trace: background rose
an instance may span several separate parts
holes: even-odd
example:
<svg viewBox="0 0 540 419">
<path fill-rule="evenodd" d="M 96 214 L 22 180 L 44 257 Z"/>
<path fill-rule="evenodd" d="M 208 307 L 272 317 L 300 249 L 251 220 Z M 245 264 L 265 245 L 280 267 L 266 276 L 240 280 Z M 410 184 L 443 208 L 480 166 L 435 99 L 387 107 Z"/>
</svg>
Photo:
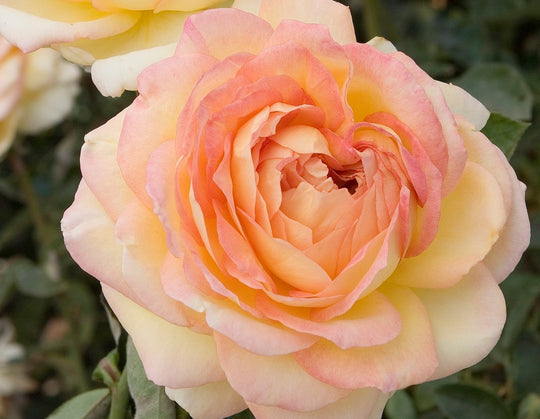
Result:
<svg viewBox="0 0 540 419">
<path fill-rule="evenodd" d="M 258 417 L 355 417 L 379 417 L 389 391 L 447 375 L 481 360 L 497 342 L 505 317 L 504 301 L 497 284 L 513 269 L 528 241 L 529 232 L 521 185 L 501 152 L 479 132 L 489 115 L 483 106 L 461 89 L 433 81 L 410 60 L 382 39 L 357 45 L 348 10 L 337 3 L 320 0 L 305 8 L 305 2 L 264 1 L 248 9 L 261 17 L 231 9 L 205 12 L 188 19 L 175 56 L 151 67 L 140 76 L 140 97 L 124 112 L 87 136 L 81 159 L 83 178 L 72 206 L 65 214 L 63 228 L 67 247 L 79 265 L 100 280 L 109 303 L 133 339 L 150 379 L 168 388 L 167 393 L 195 417 L 223 417 L 249 406 Z"/>
<path fill-rule="evenodd" d="M 78 84 L 81 71 L 75 66 L 64 61 L 56 51 L 49 49 L 42 49 L 33 53 L 25 54 L 4 39 L 0 37 L 0 157 L 6 153 L 13 141 L 17 131 L 26 134 L 35 134 L 60 122 L 72 108 L 75 97 L 79 89 Z"/>
<path fill-rule="evenodd" d="M 92 77 L 99 90 L 106 96 L 119 96 L 125 89 L 136 90 L 136 77 L 143 68 L 154 62 L 171 55 L 179 38 L 182 26 L 187 17 L 195 11 L 212 7 L 229 6 L 233 0 L 139 0 L 135 1 L 103 0 L 62 1 L 52 0 L 41 0 L 21 1 L 4 0 L 0 2 L 0 33 L 26 53 L 44 46 L 52 46 L 59 50 L 65 58 L 75 63 L 87 66 L 92 65 Z"/>
</svg>

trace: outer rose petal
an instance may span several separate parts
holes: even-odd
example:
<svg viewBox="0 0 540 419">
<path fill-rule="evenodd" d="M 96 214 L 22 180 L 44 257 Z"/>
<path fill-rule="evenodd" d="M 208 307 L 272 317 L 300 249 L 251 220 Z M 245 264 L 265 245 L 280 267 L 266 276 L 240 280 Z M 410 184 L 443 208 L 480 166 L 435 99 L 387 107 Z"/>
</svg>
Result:
<svg viewBox="0 0 540 419">
<path fill-rule="evenodd" d="M 264 0 L 260 1 L 242 0 L 236 0 L 233 7 L 249 11 L 258 15 L 269 22 L 275 28 L 283 19 L 292 19 L 301 21 L 307 23 L 317 23 L 327 25 L 334 39 L 341 44 L 346 44 L 356 42 L 355 32 L 349 8 L 337 2 L 332 2 L 324 0 L 315 0 L 310 2 L 307 8 L 305 0 Z"/>
<path fill-rule="evenodd" d="M 530 241 L 531 233 L 527 211 L 525 197 L 525 185 L 514 178 L 513 187 L 513 200 L 511 204 L 511 209 L 503 231 L 496 243 L 483 261 L 483 263 L 490 271 L 497 282 L 501 282 L 513 271 L 527 247 Z"/>
<path fill-rule="evenodd" d="M 439 365 L 430 379 L 437 379 L 454 373 L 476 363 L 485 357 L 498 341 L 506 316 L 505 304 L 503 295 L 490 273 L 483 265 L 479 264 L 471 270 L 469 274 L 455 286 L 441 290 L 416 289 L 415 292 L 419 297 L 426 308 L 432 326 L 438 354 Z"/>
<path fill-rule="evenodd" d="M 439 87 L 441 88 L 448 105 L 453 114 L 461 115 L 462 116 L 473 124 L 476 130 L 482 129 L 489 118 L 490 114 L 483 104 L 460 87 L 455 85 L 438 82 Z"/>
<path fill-rule="evenodd" d="M 194 53 L 201 53 L 210 55 L 220 60 L 239 52 L 259 53 L 272 33 L 272 27 L 266 22 L 258 17 L 248 13 L 240 13 L 236 10 L 230 9 L 217 9 L 191 16 L 184 26 L 184 31 L 179 41 L 175 55 Z M 215 25 L 218 20 L 225 21 L 228 25 Z M 250 36 L 246 37 L 247 32 Z"/>
<path fill-rule="evenodd" d="M 524 198 L 525 190 L 525 185 L 518 180 L 514 171 L 501 151 L 495 146 L 480 132 L 474 130 L 460 120 L 460 132 L 464 138 L 470 159 L 478 163 L 490 171 L 498 182 L 504 197 L 507 216 L 506 224 L 497 241 L 482 263 L 489 269 L 498 283 L 504 280 L 514 269 L 528 245 L 530 240 L 530 225 Z"/>
<path fill-rule="evenodd" d="M 220 419 L 237 413 L 247 408 L 244 399 L 233 390 L 227 381 L 211 383 L 198 387 L 173 389 L 175 388 L 166 388 L 165 390 L 168 397 L 175 401 L 187 411 L 193 419 Z"/>
<path fill-rule="evenodd" d="M 81 268 L 104 283 L 136 301 L 137 298 L 124 282 L 121 269 L 122 247 L 117 241 L 114 235 L 114 222 L 110 217 L 83 180 L 82 180 L 77 191 L 73 204 L 67 209 L 62 220 L 61 225 L 65 243 L 68 251 Z"/>
<path fill-rule="evenodd" d="M 374 47 L 380 51 L 386 53 L 390 53 L 397 52 L 397 50 L 395 46 L 388 40 L 382 37 L 376 36 L 366 43 Z"/>
<path fill-rule="evenodd" d="M 120 96 L 124 90 L 137 90 L 137 76 L 141 73 L 143 69 L 154 63 L 173 55 L 176 45 L 176 43 L 132 52 L 122 55 L 96 60 L 91 68 L 92 80 L 102 95 L 114 97 Z"/>
<path fill-rule="evenodd" d="M 86 135 L 84 144 L 81 151 L 81 171 L 88 186 L 113 220 L 116 220 L 127 204 L 134 197 L 133 193 L 127 186 L 122 176 L 116 160 L 118 140 L 126 112 L 121 112 L 105 124 Z"/>
<path fill-rule="evenodd" d="M 400 312 L 402 317 L 402 330 L 399 336 L 388 343 L 371 347 L 343 350 L 329 342 L 322 340 L 306 350 L 296 353 L 295 357 L 304 369 L 317 378 L 331 385 L 343 388 L 357 389 L 364 387 L 375 387 L 384 392 L 390 392 L 409 385 L 425 381 L 433 372 L 437 366 L 438 361 L 430 326 L 428 314 L 417 296 L 408 288 L 385 285 L 379 288 L 390 300 Z"/>
<path fill-rule="evenodd" d="M 0 31 L 12 44 L 16 45 L 24 52 L 34 51 L 44 46 L 65 42 L 70 42 L 82 37 L 92 39 L 97 37 L 110 36 L 128 29 L 134 25 L 137 20 L 138 13 L 125 13 L 114 15 L 106 15 L 91 21 L 73 23 L 61 20 L 63 16 L 57 16 L 58 21 L 51 20 L 18 10 L 16 8 L 0 5 Z M 60 11 L 54 7 L 49 11 Z"/>
<path fill-rule="evenodd" d="M 126 182 L 135 193 L 142 200 L 151 208 L 153 204 L 146 191 L 146 167 L 151 154 L 160 144 L 175 137 L 177 117 L 187 101 L 194 85 L 199 79 L 215 62 L 214 58 L 202 55 L 190 55 L 166 59 L 170 65 L 165 65 L 165 61 L 148 68 L 139 76 L 139 87 L 140 95 L 128 109 L 119 142 L 118 156 L 118 162 Z"/>
<path fill-rule="evenodd" d="M 352 392 L 347 396 L 319 410 L 308 412 L 295 412 L 282 409 L 275 407 L 259 405 L 248 402 L 248 406 L 258 419 L 272 419 L 276 418 L 285 419 L 328 419 L 332 418 L 339 419 L 380 419 L 389 396 L 373 388 L 363 388 Z"/>
<path fill-rule="evenodd" d="M 460 183 L 442 202 L 441 217 L 436 237 L 427 250 L 415 257 L 403 259 L 390 279 L 391 282 L 413 287 L 432 288 L 442 288 L 456 284 L 472 267 L 486 256 L 496 241 L 503 227 L 506 218 L 504 201 L 499 187 L 494 177 L 485 169 L 476 163 L 468 162 Z"/>
<path fill-rule="evenodd" d="M 202 317 L 191 312 L 187 307 L 165 294 L 161 284 L 160 268 L 167 250 L 163 230 L 154 214 L 138 201 L 135 199 L 130 202 L 117 220 L 115 232 L 117 239 L 123 245 L 122 264 L 122 273 L 125 281 L 133 292 L 137 295 L 145 308 L 172 323 L 182 326 L 189 324 L 197 317 Z"/>
<path fill-rule="evenodd" d="M 215 333 L 218 355 L 222 366 L 232 387 L 246 400 L 254 403 L 281 407 L 287 410 L 304 411 L 316 410 L 344 397 L 351 391 L 333 387 L 314 378 L 305 371 L 290 355 L 276 356 L 262 356 L 251 353 L 237 346 L 234 342 L 222 335 Z"/>
<path fill-rule="evenodd" d="M 225 376 L 220 366 L 217 358 L 214 340 L 209 336 L 194 332 L 185 327 L 178 326 L 168 322 L 140 306 L 108 286 L 103 285 L 103 292 L 109 304 L 126 330 L 132 338 L 149 379 L 160 385 L 176 388 L 200 386 L 209 383 L 223 380 Z"/>
</svg>

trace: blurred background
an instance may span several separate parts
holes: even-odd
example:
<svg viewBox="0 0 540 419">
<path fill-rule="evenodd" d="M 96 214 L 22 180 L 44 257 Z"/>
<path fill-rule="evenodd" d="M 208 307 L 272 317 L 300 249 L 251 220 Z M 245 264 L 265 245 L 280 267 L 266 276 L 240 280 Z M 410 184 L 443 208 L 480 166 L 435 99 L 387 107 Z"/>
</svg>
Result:
<svg viewBox="0 0 540 419">
<path fill-rule="evenodd" d="M 508 156 L 520 179 L 527 184 L 527 203 L 532 226 L 531 244 L 517 269 L 502 285 L 508 307 L 508 319 L 499 344 L 483 362 L 453 376 L 397 392 L 386 407 L 386 419 L 457 419 L 540 418 L 540 21 L 540 0 L 425 0 L 419 1 L 377 0 L 341 1 L 349 5 L 355 21 L 358 41 L 364 42 L 376 35 L 385 36 L 434 78 L 462 86 L 485 104 L 494 114 L 484 131 Z M 11 150 L 0 162 L 0 418 L 43 418 L 73 396 L 95 388 L 103 388 L 115 376 L 110 359 L 102 361 L 116 346 L 105 308 L 100 297 L 99 283 L 80 270 L 65 250 L 59 224 L 64 210 L 70 205 L 81 176 L 78 161 L 84 134 L 99 126 L 132 102 L 136 94 L 129 92 L 115 99 L 101 97 L 86 73 L 81 80 L 81 91 L 69 116 L 59 125 L 36 136 L 19 136 Z M 189 417 L 178 408 L 175 416 L 185 418 Z M 247 411 L 235 417 L 251 417 Z M 95 412 L 88 417 L 104 417 Z"/>
</svg>

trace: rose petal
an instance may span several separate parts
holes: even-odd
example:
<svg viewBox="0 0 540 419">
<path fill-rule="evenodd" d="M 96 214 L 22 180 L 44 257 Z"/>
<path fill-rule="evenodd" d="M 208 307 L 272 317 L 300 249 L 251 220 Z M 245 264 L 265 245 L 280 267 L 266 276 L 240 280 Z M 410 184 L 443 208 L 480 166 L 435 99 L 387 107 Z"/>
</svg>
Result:
<svg viewBox="0 0 540 419">
<path fill-rule="evenodd" d="M 152 203 L 146 192 L 146 168 L 151 153 L 162 143 L 175 137 L 176 129 L 176 121 L 192 90 L 194 85 L 204 72 L 210 68 L 215 62 L 213 58 L 200 55 L 191 55 L 166 59 L 147 68 L 139 77 L 139 96 L 126 112 L 125 120 L 118 147 L 118 162 L 126 182 L 139 198 L 143 200 L 148 207 L 152 209 Z"/>
<path fill-rule="evenodd" d="M 271 26 L 260 18 L 249 13 L 233 9 L 215 9 L 193 15 L 185 22 L 183 33 L 176 50 L 175 55 L 194 53 L 207 54 L 220 60 L 226 57 L 239 52 L 256 54 L 260 52 L 273 32 Z"/>
<path fill-rule="evenodd" d="M 443 93 L 446 101 L 453 114 L 462 116 L 463 117 L 473 124 L 475 129 L 479 130 L 483 128 L 489 118 L 490 113 L 484 105 L 466 91 L 458 86 L 441 82 L 437 82 Z"/>
<path fill-rule="evenodd" d="M 77 2 L 64 3 L 62 7 L 48 6 L 44 3 L 48 0 L 41 0 L 36 5 L 38 11 L 31 8 L 27 11 L 16 9 L 8 6 L 0 5 L 0 30 L 5 38 L 25 52 L 30 52 L 47 45 L 73 41 L 79 38 L 95 39 L 97 37 L 111 36 L 127 30 L 135 24 L 139 16 L 138 12 L 126 13 L 120 13 L 109 15 L 97 11 L 91 12 L 83 3 Z M 51 15 L 47 15 L 46 11 L 50 11 Z M 77 21 L 82 18 L 86 21 Z M 26 28 L 22 32 L 21 28 Z"/>
<path fill-rule="evenodd" d="M 245 400 L 259 404 L 276 406 L 289 410 L 305 411 L 314 410 L 336 401 L 348 394 L 349 390 L 335 388 L 315 379 L 303 370 L 290 355 L 272 356 L 262 356 L 251 353 L 241 348 L 223 335 L 215 333 L 215 337 L 220 361 L 230 384 Z"/>
<path fill-rule="evenodd" d="M 277 323 L 266 320 L 254 318 L 248 313 L 243 312 L 231 304 L 223 303 L 217 304 L 208 304 L 206 307 L 206 317 L 208 325 L 216 331 L 226 336 L 240 346 L 255 354 L 269 356 L 288 354 L 308 347 L 318 340 L 317 337 L 291 330 Z"/>
<path fill-rule="evenodd" d="M 152 48 L 134 51 L 124 54 L 96 60 L 92 65 L 91 70 L 92 80 L 102 95 L 106 96 L 115 97 L 121 96 L 124 90 L 137 90 L 137 78 L 143 69 L 161 60 L 173 55 L 176 43 L 165 45 Z"/>
<path fill-rule="evenodd" d="M 266 317 L 280 322 L 288 328 L 298 332 L 312 334 L 327 339 L 343 349 L 348 349 L 354 347 L 374 346 L 386 343 L 397 337 L 401 330 L 401 319 L 399 313 L 383 294 L 375 291 L 355 304 L 348 312 L 327 322 L 317 322 L 310 319 L 309 311 L 284 307 L 277 304 L 259 294 L 257 300 L 257 307 Z"/>
<path fill-rule="evenodd" d="M 307 8 L 304 0 L 262 0 L 259 12 L 259 16 L 268 21 L 275 29 L 282 20 L 288 19 L 295 20 L 307 23 L 316 23 L 326 25 L 329 29 L 333 39 L 342 44 L 346 44 L 356 42 L 355 32 L 351 15 L 348 7 L 336 2 L 332 2 L 324 0 L 312 0 Z"/>
<path fill-rule="evenodd" d="M 250 402 L 247 403 L 251 411 L 259 419 L 272 419 L 276 418 L 285 419 L 327 419 L 331 418 L 348 419 L 380 419 L 389 396 L 373 388 L 365 388 L 353 391 L 347 396 L 319 410 L 307 412 L 295 412 L 278 408 L 278 407 L 258 405 Z"/>
<path fill-rule="evenodd" d="M 73 203 L 65 212 L 61 224 L 63 234 L 66 247 L 72 257 L 81 268 L 104 283 L 136 301 L 137 297 L 129 288 L 123 279 L 121 268 L 122 254 L 122 246 L 118 243 L 114 234 L 114 222 L 94 195 L 83 179 L 79 186 Z"/>
<path fill-rule="evenodd" d="M 450 288 L 438 290 L 418 289 L 414 290 L 426 308 L 432 327 L 439 360 L 439 365 L 429 380 L 437 379 L 454 373 L 478 362 L 489 353 L 499 339 L 506 317 L 504 297 L 496 282 L 484 265 L 480 264 L 475 267 L 456 285 Z"/>
<path fill-rule="evenodd" d="M 143 308 L 106 285 L 103 285 L 103 292 L 108 302 L 121 323 L 131 337 L 143 364 L 147 377 L 159 385 L 175 388 L 200 386 L 209 383 L 223 380 L 225 376 L 216 355 L 216 347 L 212 337 L 191 331 L 187 328 L 174 325 Z"/>
<path fill-rule="evenodd" d="M 383 37 L 377 36 L 367 42 L 367 44 L 372 46 L 378 50 L 385 53 L 390 53 L 397 52 L 397 50 L 395 46 L 388 40 Z"/>
<path fill-rule="evenodd" d="M 191 322 L 188 317 L 194 317 L 194 314 L 186 313 L 187 308 L 164 293 L 161 282 L 161 267 L 167 251 L 163 229 L 155 215 L 134 198 L 127 206 L 118 219 L 116 223 L 115 235 L 123 247 L 122 262 L 122 273 L 125 281 L 133 292 L 138 296 L 141 304 L 147 309 L 170 322 L 182 326 L 188 326 Z"/>
<path fill-rule="evenodd" d="M 133 193 L 126 184 L 116 161 L 116 157 L 118 146 L 118 140 L 124 120 L 125 112 L 121 112 L 105 124 L 89 133 L 85 137 L 85 142 L 81 151 L 81 170 L 85 181 L 112 219 L 116 220 L 126 205 L 133 197 Z"/>
<path fill-rule="evenodd" d="M 402 323 L 402 329 L 399 336 L 386 344 L 363 348 L 357 348 L 344 350 L 327 341 L 321 340 L 310 348 L 296 353 L 294 357 L 307 372 L 316 378 L 324 382 L 337 387 L 355 389 L 365 387 L 375 387 L 384 392 L 390 392 L 409 385 L 422 382 L 432 375 L 438 363 L 435 347 L 428 315 L 418 297 L 407 288 L 389 285 L 384 285 L 378 289 L 395 305 L 401 315 Z"/>
<path fill-rule="evenodd" d="M 242 397 L 232 389 L 227 380 L 203 385 L 198 387 L 186 388 L 165 388 L 166 395 L 185 409 L 193 419 L 221 419 L 225 417 L 231 416 L 247 408 L 246 404 Z"/>
<path fill-rule="evenodd" d="M 459 185 L 442 201 L 441 217 L 437 235 L 427 250 L 415 257 L 403 259 L 390 279 L 393 283 L 422 288 L 444 288 L 456 284 L 472 267 L 486 256 L 501 232 L 506 218 L 504 201 L 499 187 L 493 176 L 478 163 L 468 162 Z"/>
<path fill-rule="evenodd" d="M 514 171 L 501 151 L 495 146 L 480 132 L 474 130 L 463 124 L 458 120 L 460 131 L 464 139 L 470 159 L 485 167 L 494 176 L 498 183 L 504 198 L 507 215 L 507 220 L 501 235 L 486 257 L 483 262 L 493 275 L 497 282 L 504 280 L 514 269 L 528 245 L 530 240 L 530 225 L 524 198 L 525 186 L 518 180 Z"/>
</svg>

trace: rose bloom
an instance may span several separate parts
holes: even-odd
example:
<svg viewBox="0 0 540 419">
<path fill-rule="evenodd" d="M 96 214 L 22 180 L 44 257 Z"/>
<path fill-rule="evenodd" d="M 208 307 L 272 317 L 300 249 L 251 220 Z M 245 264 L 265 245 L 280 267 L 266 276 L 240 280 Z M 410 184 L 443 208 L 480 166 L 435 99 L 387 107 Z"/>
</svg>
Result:
<svg viewBox="0 0 540 419">
<path fill-rule="evenodd" d="M 47 48 L 39 50 L 33 53 L 25 54 L 4 39 L 0 37 L 0 158 L 5 154 L 14 141 L 17 131 L 26 134 L 34 134 L 51 127 L 61 121 L 71 109 L 75 98 L 79 90 L 80 70 L 75 65 L 65 62 L 58 52 Z"/>
<path fill-rule="evenodd" d="M 124 89 L 137 90 L 137 76 L 143 68 L 154 62 L 172 55 L 181 33 L 183 24 L 188 16 L 197 11 L 213 7 L 224 7 L 232 5 L 233 0 L 25 0 L 0 0 L 0 33 L 26 53 L 45 46 L 52 46 L 60 51 L 65 58 L 75 63 L 85 66 L 91 66 L 92 77 L 99 91 L 106 96 L 120 96 Z"/>
<path fill-rule="evenodd" d="M 524 201 L 524 189 L 502 153 L 480 131 L 490 112 L 459 87 L 436 82 L 383 38 L 367 44 L 356 43 L 349 9 L 329 0 L 236 1 L 237 8 L 212 10 L 189 17 L 174 56 L 151 66 L 139 76 L 140 95 L 130 107 L 87 136 L 81 157 L 83 179 L 62 224 L 67 248 L 81 267 L 100 280 L 108 302 L 133 340 L 148 376 L 195 418 L 222 418 L 249 407 L 258 418 L 379 418 L 390 394 L 397 389 L 448 375 L 482 360 L 496 344 L 505 320 L 505 301 L 498 285 L 516 265 L 529 240 L 529 226 Z"/>
</svg>

